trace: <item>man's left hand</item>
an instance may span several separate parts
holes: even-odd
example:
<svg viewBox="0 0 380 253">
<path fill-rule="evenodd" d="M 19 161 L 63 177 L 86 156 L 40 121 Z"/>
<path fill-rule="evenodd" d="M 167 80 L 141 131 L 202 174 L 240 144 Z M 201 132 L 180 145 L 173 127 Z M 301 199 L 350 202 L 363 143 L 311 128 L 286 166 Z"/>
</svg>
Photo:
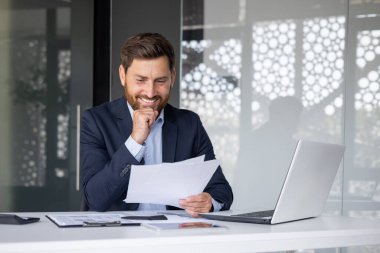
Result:
<svg viewBox="0 0 380 253">
<path fill-rule="evenodd" d="M 212 207 L 212 198 L 210 194 L 206 192 L 202 192 L 202 193 L 195 195 L 190 196 L 184 199 L 180 199 L 179 202 L 180 206 L 185 209 L 186 212 L 188 213 L 193 217 L 199 217 L 199 213 L 205 213 L 210 211 Z"/>
</svg>

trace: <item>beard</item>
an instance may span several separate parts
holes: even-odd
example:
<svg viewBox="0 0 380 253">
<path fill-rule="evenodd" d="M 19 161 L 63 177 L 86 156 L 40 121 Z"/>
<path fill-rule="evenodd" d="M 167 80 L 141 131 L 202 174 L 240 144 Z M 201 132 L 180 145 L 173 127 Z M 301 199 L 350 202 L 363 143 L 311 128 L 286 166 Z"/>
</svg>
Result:
<svg viewBox="0 0 380 253">
<path fill-rule="evenodd" d="M 135 95 L 135 96 L 130 94 L 127 89 L 127 85 L 125 83 L 125 96 L 128 102 L 131 106 L 133 110 L 136 110 L 144 108 L 151 108 L 156 111 L 161 112 L 161 111 L 166 105 L 167 104 L 170 97 L 171 91 L 171 85 L 168 93 L 165 97 L 157 95 L 151 98 L 148 97 L 144 95 Z M 157 100 L 150 106 L 144 105 L 141 103 L 141 99 L 150 100 Z"/>
<path fill-rule="evenodd" d="M 127 100 L 133 109 L 134 110 L 136 110 L 144 108 L 151 108 L 154 110 L 159 111 L 163 108 L 162 103 L 162 98 L 159 96 L 154 96 L 153 98 L 149 98 L 146 96 L 137 96 L 130 99 L 129 100 L 127 96 Z M 156 100 L 155 104 L 151 106 L 143 105 L 139 102 L 140 100 L 141 99 L 152 100 L 152 99 Z"/>
</svg>

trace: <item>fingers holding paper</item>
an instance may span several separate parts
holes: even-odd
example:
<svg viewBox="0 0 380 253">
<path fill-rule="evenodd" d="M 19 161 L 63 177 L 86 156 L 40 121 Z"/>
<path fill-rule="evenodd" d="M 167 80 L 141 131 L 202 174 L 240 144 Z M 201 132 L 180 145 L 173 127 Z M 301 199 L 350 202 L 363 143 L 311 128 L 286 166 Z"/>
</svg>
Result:
<svg viewBox="0 0 380 253">
<path fill-rule="evenodd" d="M 211 210 L 212 206 L 212 198 L 210 194 L 206 192 L 202 192 L 202 193 L 195 195 L 190 196 L 184 199 L 180 199 L 179 202 L 180 206 L 188 213 L 192 216 L 195 217 L 199 217 L 199 213 L 203 213 L 208 212 Z"/>
</svg>

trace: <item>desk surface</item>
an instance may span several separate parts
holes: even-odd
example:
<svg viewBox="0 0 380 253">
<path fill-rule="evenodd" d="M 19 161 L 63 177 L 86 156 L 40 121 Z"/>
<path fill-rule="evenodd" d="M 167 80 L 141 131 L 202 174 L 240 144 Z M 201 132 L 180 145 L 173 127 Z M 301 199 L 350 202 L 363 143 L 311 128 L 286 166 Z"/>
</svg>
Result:
<svg viewBox="0 0 380 253">
<path fill-rule="evenodd" d="M 340 247 L 380 244 L 380 221 L 367 220 L 335 216 L 327 216 L 276 225 L 268 225 L 222 222 L 213 223 L 229 226 L 226 230 L 207 231 L 195 230 L 190 231 L 156 232 L 143 227 L 94 227 L 72 228 L 59 228 L 45 217 L 46 213 L 21 213 L 19 215 L 41 217 L 41 222 L 24 225 L 0 225 L 0 252 L 89 252 L 93 253 L 100 252 L 183 252 L 267 252 L 271 251 L 305 249 Z"/>
</svg>

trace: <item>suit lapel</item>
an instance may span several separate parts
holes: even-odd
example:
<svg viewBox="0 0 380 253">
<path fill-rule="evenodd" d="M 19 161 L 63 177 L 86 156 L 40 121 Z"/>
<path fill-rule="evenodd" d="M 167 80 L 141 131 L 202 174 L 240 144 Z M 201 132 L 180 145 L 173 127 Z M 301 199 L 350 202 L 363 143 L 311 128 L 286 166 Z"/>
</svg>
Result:
<svg viewBox="0 0 380 253">
<path fill-rule="evenodd" d="M 175 161 L 175 157 L 177 140 L 177 126 L 174 119 L 173 114 L 173 108 L 169 105 L 168 104 L 165 108 L 164 115 L 164 124 L 162 130 L 162 158 L 163 162 L 173 162 Z"/>
<path fill-rule="evenodd" d="M 120 134 L 123 138 L 121 139 L 125 140 L 130 136 L 132 129 L 133 124 L 131 116 L 129 112 L 128 106 L 125 98 L 123 97 L 116 101 L 115 106 L 112 107 L 111 110 L 116 119 L 116 123 Z"/>
</svg>

